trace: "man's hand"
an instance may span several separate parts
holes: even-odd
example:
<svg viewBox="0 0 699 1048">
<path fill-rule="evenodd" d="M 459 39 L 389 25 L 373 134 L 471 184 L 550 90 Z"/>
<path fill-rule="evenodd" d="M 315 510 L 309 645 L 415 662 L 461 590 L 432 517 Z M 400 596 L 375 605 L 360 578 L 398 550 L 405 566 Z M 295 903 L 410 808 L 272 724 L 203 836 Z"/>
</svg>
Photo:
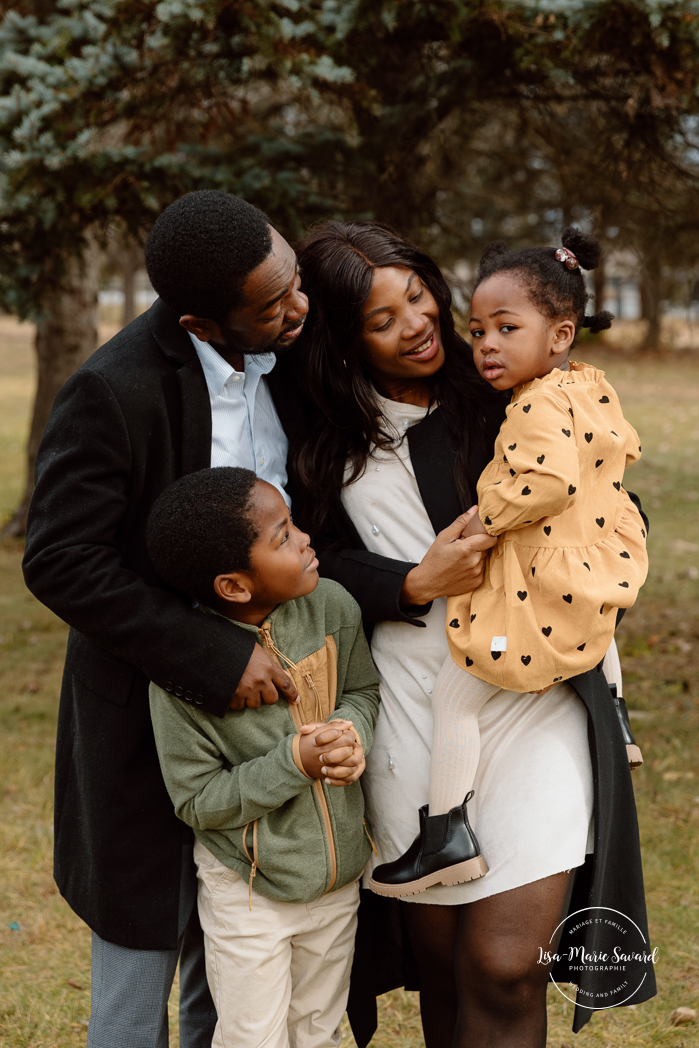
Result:
<svg viewBox="0 0 699 1048">
<path fill-rule="evenodd" d="M 263 704 L 275 704 L 281 695 L 291 703 L 299 702 L 297 690 L 288 674 L 283 671 L 257 643 L 253 651 L 230 705 L 232 710 L 241 710 L 245 708 L 258 708 Z"/>
<path fill-rule="evenodd" d="M 350 721 L 337 721 L 326 724 L 306 724 L 300 730 L 301 736 L 299 750 L 300 759 L 306 773 L 312 778 L 317 779 L 324 775 L 325 765 L 345 763 L 351 758 L 357 745 L 355 732 Z"/>
<path fill-rule="evenodd" d="M 477 511 L 477 507 L 473 507 L 466 513 L 461 515 L 448 527 L 440 532 L 420 563 L 406 575 L 401 592 L 401 604 L 421 605 L 443 596 L 453 596 L 473 591 L 481 584 L 484 570 L 484 553 L 497 544 L 497 538 L 484 534 L 477 534 L 463 539 L 462 533 L 470 524 Z"/>
</svg>

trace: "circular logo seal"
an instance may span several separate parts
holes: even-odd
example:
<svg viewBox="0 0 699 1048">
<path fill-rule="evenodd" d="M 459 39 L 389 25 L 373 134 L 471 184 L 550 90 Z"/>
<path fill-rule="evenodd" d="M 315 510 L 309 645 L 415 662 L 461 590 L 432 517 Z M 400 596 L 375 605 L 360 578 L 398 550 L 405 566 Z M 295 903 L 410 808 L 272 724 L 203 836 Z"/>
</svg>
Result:
<svg viewBox="0 0 699 1048">
<path fill-rule="evenodd" d="M 643 932 L 633 920 L 618 910 L 600 906 L 584 908 L 568 915 L 557 927 L 550 939 L 548 951 L 540 949 L 538 962 L 552 967 L 550 978 L 561 994 L 572 1003 L 589 1010 L 600 1010 L 628 1003 L 637 994 L 657 960 L 658 948 L 651 950 Z M 576 999 L 569 996 L 558 983 L 572 983 L 578 986 Z"/>
</svg>

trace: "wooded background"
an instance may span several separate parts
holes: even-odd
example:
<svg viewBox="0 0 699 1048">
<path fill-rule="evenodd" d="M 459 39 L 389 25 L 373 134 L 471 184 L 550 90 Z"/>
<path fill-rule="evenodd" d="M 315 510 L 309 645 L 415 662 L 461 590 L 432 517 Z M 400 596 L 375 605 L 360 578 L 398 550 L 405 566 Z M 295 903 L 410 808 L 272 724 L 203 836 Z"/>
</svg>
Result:
<svg viewBox="0 0 699 1048">
<path fill-rule="evenodd" d="M 4 6 L 0 30 L 0 310 L 35 320 L 38 386 L 28 446 L 26 492 L 4 533 L 18 536 L 24 529 L 37 445 L 57 389 L 97 345 L 97 292 L 105 262 L 129 276 L 152 221 L 174 198 L 192 189 L 216 188 L 237 193 L 262 208 L 290 241 L 324 217 L 377 217 L 413 237 L 454 273 L 467 272 L 488 240 L 504 237 L 513 243 L 548 243 L 571 221 L 596 232 L 607 251 L 631 259 L 640 280 L 645 349 L 660 349 L 662 303 L 699 299 L 699 94 L 699 2 L 695 0 L 431 0 L 17 0 Z M 597 298 L 602 299 L 604 269 L 596 274 Z"/>
</svg>

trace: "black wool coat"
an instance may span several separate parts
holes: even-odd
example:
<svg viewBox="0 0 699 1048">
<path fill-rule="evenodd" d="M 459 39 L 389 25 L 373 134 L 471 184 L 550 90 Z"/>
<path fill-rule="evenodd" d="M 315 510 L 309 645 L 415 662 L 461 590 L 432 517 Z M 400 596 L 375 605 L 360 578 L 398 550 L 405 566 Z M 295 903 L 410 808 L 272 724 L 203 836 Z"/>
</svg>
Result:
<svg viewBox="0 0 699 1048">
<path fill-rule="evenodd" d="M 148 686 L 151 679 L 173 694 L 173 701 L 191 702 L 213 714 L 224 715 L 255 645 L 250 633 L 196 612 L 182 596 L 167 590 L 156 575 L 146 552 L 145 527 L 151 506 L 162 491 L 182 475 L 210 466 L 212 425 L 206 380 L 189 335 L 160 300 L 101 348 L 73 375 L 59 392 L 38 453 L 35 492 L 30 511 L 24 569 L 28 589 L 71 626 L 59 709 L 55 791 L 55 877 L 60 891 L 77 914 L 103 939 L 133 949 L 171 949 L 176 946 L 182 846 L 192 832 L 176 818 L 161 775 L 149 714 Z M 283 425 L 295 429 L 302 411 L 275 368 L 268 380 Z"/>
<path fill-rule="evenodd" d="M 567 681 L 586 705 L 594 785 L 595 827 L 595 852 L 577 872 L 569 914 L 586 907 L 604 907 L 619 911 L 636 923 L 648 943 L 647 922 L 636 808 L 624 741 L 606 680 L 600 667 Z M 419 990 L 419 979 L 401 915 L 402 903 L 363 892 L 348 1012 L 358 1047 L 367 1046 L 376 1028 L 376 996 L 400 985 Z M 420 618 L 431 606 L 404 608 L 399 601 L 404 577 L 415 564 L 394 560 L 367 551 L 336 494 L 321 548 L 321 573 L 343 584 L 358 601 L 368 625 L 385 620 L 408 620 L 421 627 Z M 455 452 L 437 409 L 407 431 L 411 460 L 424 504 L 436 534 L 452 523 L 464 508 L 459 502 L 454 481 Z M 469 486 L 475 497 L 477 479 L 492 456 L 492 449 L 510 394 L 485 402 L 485 440 L 473 433 L 469 458 Z M 580 983 L 580 1001 L 605 1001 L 593 995 L 609 989 L 609 975 L 591 971 L 580 977 L 560 961 L 553 970 L 556 981 Z M 591 924 L 574 940 L 591 954 L 602 947 L 600 925 Z M 624 1003 L 635 1004 L 654 996 L 656 989 L 652 966 L 645 965 L 643 986 Z M 591 1011 L 576 1005 L 573 1029 L 577 1032 L 590 1019 Z"/>
</svg>

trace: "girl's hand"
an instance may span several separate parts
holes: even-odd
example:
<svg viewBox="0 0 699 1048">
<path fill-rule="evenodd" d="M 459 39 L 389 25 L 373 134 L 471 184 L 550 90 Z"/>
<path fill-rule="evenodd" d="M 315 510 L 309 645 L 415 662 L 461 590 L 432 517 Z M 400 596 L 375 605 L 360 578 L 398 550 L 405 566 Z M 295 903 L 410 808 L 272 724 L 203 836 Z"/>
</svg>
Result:
<svg viewBox="0 0 699 1048">
<path fill-rule="evenodd" d="M 461 532 L 460 538 L 466 538 L 478 535 L 488 534 L 480 519 L 478 512 L 478 506 L 472 506 L 463 517 L 468 518 L 468 522 Z"/>
<path fill-rule="evenodd" d="M 452 596 L 470 592 L 481 584 L 483 577 L 485 552 L 497 544 L 497 538 L 482 533 L 465 538 L 461 537 L 463 530 L 470 524 L 478 508 L 473 506 L 467 513 L 461 515 L 448 527 L 440 532 L 420 563 L 406 575 L 401 592 L 401 604 L 422 605 L 443 596 Z"/>
</svg>

